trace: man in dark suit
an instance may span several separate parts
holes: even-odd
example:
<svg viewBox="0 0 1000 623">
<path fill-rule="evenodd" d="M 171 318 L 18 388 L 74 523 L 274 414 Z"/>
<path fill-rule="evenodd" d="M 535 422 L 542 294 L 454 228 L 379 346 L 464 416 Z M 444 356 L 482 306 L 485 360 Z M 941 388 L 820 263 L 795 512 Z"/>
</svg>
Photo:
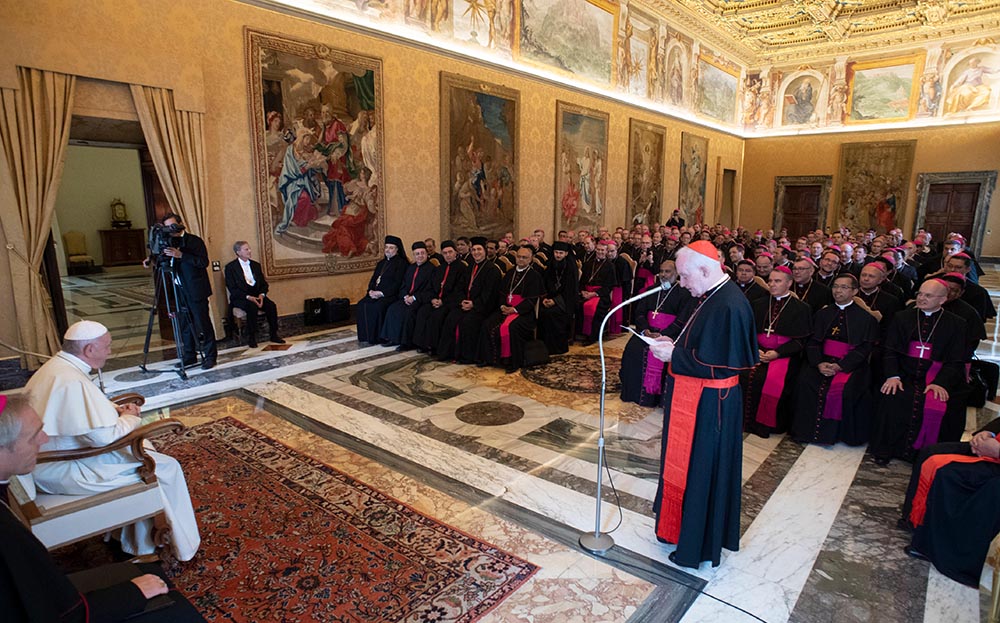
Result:
<svg viewBox="0 0 1000 623">
<path fill-rule="evenodd" d="M 163 250 L 164 257 L 158 261 L 169 261 L 175 273 L 180 279 L 182 295 L 179 307 L 183 307 L 185 298 L 187 307 L 190 311 L 190 322 L 187 314 L 182 313 L 178 315 L 184 354 L 182 365 L 186 367 L 196 362 L 197 343 L 196 336 L 200 336 L 203 356 L 202 368 L 207 370 L 216 366 L 217 354 L 214 329 L 210 316 L 208 299 L 212 294 L 207 268 L 209 264 L 208 252 L 204 241 L 198 236 L 185 232 L 180 216 L 169 212 L 162 220 L 162 224 L 170 230 L 173 243 Z"/>
<path fill-rule="evenodd" d="M 233 248 L 237 258 L 226 265 L 224 273 L 226 286 L 229 293 L 230 305 L 245 311 L 248 334 L 248 344 L 251 349 L 257 347 L 257 313 L 263 310 L 269 326 L 270 341 L 277 344 L 285 343 L 278 333 L 277 311 L 275 303 L 267 296 L 269 287 L 259 263 L 251 259 L 252 252 L 248 242 L 240 240 L 234 243 Z"/>
</svg>

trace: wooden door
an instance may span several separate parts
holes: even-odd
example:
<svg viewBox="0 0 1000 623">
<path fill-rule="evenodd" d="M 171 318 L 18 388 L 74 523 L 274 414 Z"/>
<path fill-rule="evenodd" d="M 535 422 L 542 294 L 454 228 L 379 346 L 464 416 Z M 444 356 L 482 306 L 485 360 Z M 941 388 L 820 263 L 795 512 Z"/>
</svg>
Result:
<svg viewBox="0 0 1000 623">
<path fill-rule="evenodd" d="M 793 240 L 821 227 L 819 220 L 821 185 L 787 185 L 784 189 L 783 201 L 781 206 L 782 217 L 780 226 L 788 229 L 788 239 Z"/>
<path fill-rule="evenodd" d="M 931 185 L 928 192 L 924 224 L 924 228 L 932 234 L 932 240 L 941 241 L 951 232 L 961 233 L 968 242 L 972 240 L 974 218 L 980 190 L 980 183 L 942 183 Z"/>
</svg>

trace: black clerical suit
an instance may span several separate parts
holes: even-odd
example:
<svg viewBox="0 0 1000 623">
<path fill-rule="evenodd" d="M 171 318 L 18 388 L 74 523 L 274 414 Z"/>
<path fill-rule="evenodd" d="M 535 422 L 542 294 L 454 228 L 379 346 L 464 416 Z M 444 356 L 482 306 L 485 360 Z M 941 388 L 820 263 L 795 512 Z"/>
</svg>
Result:
<svg viewBox="0 0 1000 623">
<path fill-rule="evenodd" d="M 174 605 L 145 614 L 140 614 L 146 606 L 147 600 L 135 584 L 128 582 L 81 594 L 58 568 L 43 544 L 32 535 L 4 504 L 0 504 L 0 581 L 0 619 L 10 623 L 32 622 L 47 623 L 108 623 L 126 620 L 136 623 L 190 623 L 204 620 L 181 594 L 173 590 L 168 594 Z M 143 565 L 141 571 L 163 576 L 159 565 Z M 0 487 L 0 496 L 6 501 L 6 484 Z"/>
<path fill-rule="evenodd" d="M 358 302 L 356 306 L 356 314 L 358 338 L 360 342 L 375 344 L 379 343 L 380 339 L 381 326 L 388 308 L 396 299 L 402 283 L 403 276 L 409 263 L 405 256 L 398 253 L 391 258 L 383 258 L 376 266 L 369 281 L 365 294 Z M 382 297 L 372 298 L 369 293 L 373 291 L 382 293 Z"/>
<path fill-rule="evenodd" d="M 803 284 L 793 284 L 793 290 L 800 300 L 808 304 L 812 309 L 814 314 L 827 305 L 833 303 L 833 298 L 830 288 L 815 280 L 811 280 Z"/>
<path fill-rule="evenodd" d="M 214 329 L 209 312 L 209 297 L 213 294 L 208 274 L 209 258 L 205 243 L 200 237 L 186 232 L 182 236 L 171 238 L 182 254 L 181 258 L 160 257 L 158 261 L 167 262 L 172 266 L 175 274 L 180 278 L 182 294 L 181 304 L 185 301 L 190 312 L 190 323 L 187 314 L 181 313 L 177 315 L 184 353 L 184 364 L 189 365 L 195 362 L 197 350 L 196 336 L 200 336 L 203 358 L 203 366 L 208 367 L 214 366 L 217 359 L 217 350 Z"/>
<path fill-rule="evenodd" d="M 399 346 L 403 350 L 411 349 L 417 313 L 422 306 L 427 304 L 434 297 L 430 286 L 435 267 L 428 261 L 422 264 L 410 263 L 405 272 L 397 296 L 397 300 L 388 307 L 379 336 L 384 344 Z"/>
<path fill-rule="evenodd" d="M 584 264 L 580 284 L 581 292 L 591 288 L 596 288 L 597 298 L 597 304 L 590 327 L 585 326 L 584 315 L 584 307 L 588 300 L 580 296 L 581 303 L 577 311 L 577 333 L 586 334 L 587 343 L 597 341 L 602 321 L 612 306 L 612 290 L 617 284 L 617 273 L 613 260 L 600 260 L 596 258 Z"/>
<path fill-rule="evenodd" d="M 752 280 L 744 284 L 734 280 L 734 282 L 743 293 L 751 304 L 758 299 L 769 295 L 769 291 L 761 286 L 756 280 Z"/>
<path fill-rule="evenodd" d="M 473 363 L 478 353 L 478 343 L 483 323 L 499 304 L 499 283 L 503 276 L 495 264 L 484 259 L 481 263 L 474 263 L 466 269 L 458 286 L 461 296 L 457 305 L 450 310 L 444 320 L 436 351 L 438 357 L 444 359 L 455 359 L 462 363 Z M 470 310 L 462 309 L 462 301 L 469 301 L 473 304 Z"/>
<path fill-rule="evenodd" d="M 465 295 L 460 286 L 467 269 L 465 263 L 456 258 L 452 263 L 445 263 L 435 268 L 430 282 L 431 300 L 418 310 L 414 329 L 413 344 L 422 352 L 434 353 L 440 340 L 442 326 L 446 317 L 458 304 Z M 440 300 L 441 304 L 436 308 L 433 303 L 434 300 Z"/>
<path fill-rule="evenodd" d="M 276 340 L 279 336 L 276 304 L 266 295 L 269 290 L 269 285 L 264 276 L 261 265 L 253 260 L 249 260 L 250 271 L 254 281 L 254 286 L 248 283 L 239 258 L 226 264 L 224 271 L 225 281 L 229 296 L 230 303 L 233 307 L 241 309 L 246 313 L 246 319 L 249 345 L 255 348 L 257 341 L 257 317 L 258 311 L 263 311 L 268 322 L 271 340 Z M 261 308 L 248 298 L 264 295 Z"/>
<path fill-rule="evenodd" d="M 534 337 L 537 324 L 536 307 L 540 298 L 545 293 L 542 276 L 539 271 L 530 266 L 519 272 L 515 267 L 504 276 L 499 286 L 500 300 L 497 310 L 483 323 L 479 344 L 478 363 L 485 365 L 504 365 L 508 372 L 516 371 L 524 365 L 524 345 Z M 503 348 L 503 335 L 505 331 L 509 334 L 509 355 L 505 354 Z M 511 319 L 509 314 L 503 314 L 503 306 L 514 307 L 515 317 Z M 519 303 L 515 297 L 520 297 Z"/>
<path fill-rule="evenodd" d="M 620 399 L 624 402 L 631 402 L 644 406 L 660 406 L 664 380 L 668 366 L 649 356 L 649 345 L 633 334 L 627 343 L 622 355 L 619 376 L 621 384 Z M 665 292 L 658 279 L 648 288 L 657 292 L 636 302 L 633 307 L 635 331 L 640 334 L 657 333 L 661 335 L 676 336 L 682 324 L 677 321 L 691 303 L 692 298 L 688 290 L 675 283 Z M 653 327 L 657 323 L 661 328 Z"/>
</svg>

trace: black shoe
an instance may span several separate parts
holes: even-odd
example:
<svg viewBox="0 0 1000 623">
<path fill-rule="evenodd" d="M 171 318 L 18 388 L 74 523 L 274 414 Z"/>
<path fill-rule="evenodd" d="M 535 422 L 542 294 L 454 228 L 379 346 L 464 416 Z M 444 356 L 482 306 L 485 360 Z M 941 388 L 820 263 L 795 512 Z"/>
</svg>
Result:
<svg viewBox="0 0 1000 623">
<path fill-rule="evenodd" d="M 399 352 L 404 352 L 409 351 L 414 349 L 415 348 L 411 345 L 399 344 L 396 349 Z"/>
<path fill-rule="evenodd" d="M 910 545 L 903 548 L 905 553 L 910 557 L 915 558 L 920 560 L 929 561 L 929 558 L 911 545 Z"/>
<path fill-rule="evenodd" d="M 207 360 L 203 361 L 202 366 L 201 366 L 203 370 L 209 370 L 215 367 L 216 365 L 216 360 L 212 359 L 214 360 Z"/>
<path fill-rule="evenodd" d="M 519 368 L 516 366 L 509 366 L 509 365 L 505 367 L 505 373 L 508 374 L 512 374 L 518 372 Z"/>
<path fill-rule="evenodd" d="M 888 466 L 892 459 L 888 457 L 875 457 L 874 462 L 877 466 L 884 467 Z"/>
<path fill-rule="evenodd" d="M 272 336 L 269 341 L 272 343 L 277 344 L 285 344 L 286 342 L 285 340 L 278 336 Z"/>
<path fill-rule="evenodd" d="M 176 369 L 180 369 L 189 367 L 195 365 L 197 362 L 196 358 L 195 359 L 187 360 L 183 362 L 179 362 L 173 366 Z"/>
</svg>

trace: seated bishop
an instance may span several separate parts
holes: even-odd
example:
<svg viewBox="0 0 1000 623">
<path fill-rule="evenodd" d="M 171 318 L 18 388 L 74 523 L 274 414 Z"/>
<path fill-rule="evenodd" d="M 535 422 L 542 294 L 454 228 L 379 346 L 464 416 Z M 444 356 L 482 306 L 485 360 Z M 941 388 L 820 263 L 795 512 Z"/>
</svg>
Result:
<svg viewBox="0 0 1000 623">
<path fill-rule="evenodd" d="M 478 353 L 480 336 L 483 324 L 487 317 L 493 313 L 499 303 L 499 283 L 503 276 L 501 271 L 494 263 L 487 261 L 486 250 L 486 237 L 473 237 L 470 242 L 470 264 L 465 271 L 458 287 L 462 297 L 457 306 L 453 307 L 444 320 L 436 352 L 437 356 L 443 360 L 453 359 L 465 364 L 474 362 Z"/>
<path fill-rule="evenodd" d="M 532 267 L 533 249 L 529 244 L 518 248 L 515 267 L 505 274 L 500 284 L 499 290 L 501 297 L 498 309 L 485 320 L 479 342 L 480 350 L 478 360 L 479 365 L 503 366 L 509 374 L 523 367 L 525 344 L 534 339 L 537 324 L 536 308 L 545 291 L 541 273 Z"/>
<path fill-rule="evenodd" d="M 869 357 L 878 335 L 878 323 L 874 316 L 859 305 L 854 299 L 860 289 L 857 279 L 848 273 L 835 277 L 832 289 L 834 302 L 817 312 L 813 318 L 812 335 L 806 347 L 806 358 L 798 378 L 795 401 L 796 410 L 792 428 L 793 437 L 800 442 L 828 445 L 843 442 L 849 445 L 860 445 L 868 442 L 871 419 L 872 399 L 870 389 L 870 374 Z"/>
<path fill-rule="evenodd" d="M 963 362 L 966 340 L 965 321 L 942 308 L 948 294 L 947 282 L 933 277 L 920 285 L 915 307 L 897 313 L 887 333 L 883 366 L 886 379 L 883 384 L 870 449 L 877 463 L 885 465 L 895 457 L 911 462 L 921 448 L 940 442 L 959 441 L 965 422 L 965 372 Z"/>
<path fill-rule="evenodd" d="M 793 394 L 802 351 L 811 331 L 812 309 L 790 293 L 793 282 L 790 269 L 784 265 L 773 269 L 769 278 L 769 295 L 752 301 L 751 305 L 754 314 L 760 362 L 750 370 L 742 373 L 741 378 L 744 389 L 744 430 L 766 438 L 772 433 L 784 433 L 789 429 L 794 405 Z"/>
<path fill-rule="evenodd" d="M 573 337 L 574 315 L 577 305 L 579 275 L 577 265 L 571 254 L 573 248 L 565 241 L 556 241 L 552 248 L 552 257 L 543 274 L 543 280 L 545 291 L 539 310 L 538 327 L 539 338 L 543 340 L 550 355 L 562 354 L 568 352 L 569 344 Z"/>
<path fill-rule="evenodd" d="M 673 323 L 692 299 L 688 290 L 677 285 L 678 277 L 674 260 L 664 260 L 660 265 L 656 282 L 645 290 L 655 289 L 656 293 L 645 297 L 634 304 L 634 322 L 636 332 L 645 337 L 657 338 L 663 335 L 674 338 L 680 328 Z M 633 334 L 626 345 L 619 374 L 621 382 L 620 400 L 646 406 L 660 406 L 667 365 L 650 352 L 649 344 Z"/>
<path fill-rule="evenodd" d="M 370 278 L 365 296 L 360 299 L 356 306 L 357 329 L 359 342 L 374 344 L 380 343 L 381 326 L 389 306 L 395 301 L 402 282 L 403 276 L 409 263 L 404 251 L 401 238 L 390 235 L 385 237 L 384 248 L 384 258 L 378 262 Z"/>
<path fill-rule="evenodd" d="M 386 345 L 395 346 L 401 351 L 413 349 L 413 336 L 417 313 L 422 306 L 428 303 L 433 296 L 430 286 L 434 266 L 430 263 L 426 242 L 418 241 L 410 245 L 415 261 L 406 268 L 396 300 L 388 308 L 380 333 L 381 341 Z"/>
<path fill-rule="evenodd" d="M 417 312 L 413 337 L 413 343 L 419 352 L 427 352 L 434 354 L 439 343 L 444 322 L 449 313 L 458 306 L 464 295 L 460 286 L 465 274 L 466 265 L 459 257 L 456 245 L 453 241 L 447 240 L 441 243 L 441 253 L 446 261 L 434 268 L 430 282 L 431 297 L 427 305 L 422 305 Z"/>
<path fill-rule="evenodd" d="M 595 246 L 594 258 L 583 264 L 580 285 L 580 297 L 581 303 L 577 311 L 577 333 L 585 336 L 584 345 L 588 345 L 598 340 L 601 325 L 604 318 L 612 306 L 612 295 L 617 283 L 617 272 L 613 261 L 608 259 L 606 242 L 602 241 Z"/>
<path fill-rule="evenodd" d="M 41 447 L 42 451 L 72 450 L 104 446 L 126 435 L 141 424 L 137 405 L 118 406 L 108 399 L 89 377 L 90 370 L 102 367 L 110 356 L 112 338 L 106 327 L 94 321 L 78 321 L 67 330 L 61 350 L 34 373 L 24 388 L 32 397 L 32 407 L 41 417 L 49 441 Z M 36 486 L 47 493 L 69 495 L 90 495 L 140 482 L 138 471 L 141 464 L 127 449 L 75 461 L 62 461 L 40 464 L 33 473 Z M 164 500 L 166 515 L 172 529 L 171 545 L 177 558 L 183 562 L 192 559 L 200 546 L 200 537 L 184 474 L 178 462 L 170 456 L 149 451 L 156 464 L 155 472 Z M 120 535 L 122 551 L 134 555 L 151 554 L 154 550 L 151 518 L 123 528 Z"/>
</svg>

